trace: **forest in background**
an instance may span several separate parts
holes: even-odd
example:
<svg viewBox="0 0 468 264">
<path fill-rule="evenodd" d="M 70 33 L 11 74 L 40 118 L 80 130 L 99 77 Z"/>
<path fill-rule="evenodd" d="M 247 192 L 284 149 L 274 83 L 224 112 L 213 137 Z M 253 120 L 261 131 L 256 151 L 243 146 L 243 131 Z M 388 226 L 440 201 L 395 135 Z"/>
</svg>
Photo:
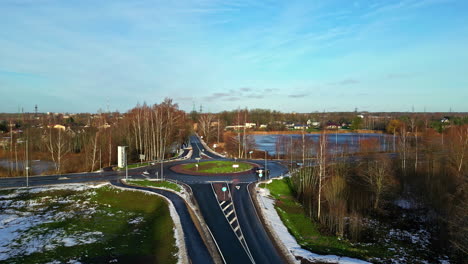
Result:
<svg viewBox="0 0 468 264">
<path fill-rule="evenodd" d="M 307 114 L 287 113 L 261 109 L 225 111 L 217 114 L 196 112 L 185 113 L 169 98 L 158 104 L 148 105 L 138 105 L 125 113 L 65 114 L 0 114 L 0 131 L 2 135 L 0 150 L 0 159 L 7 160 L 12 166 L 0 169 L 0 175 L 4 177 L 25 175 L 18 163 L 25 160 L 27 147 L 30 160 L 45 160 L 53 162 L 54 166 L 48 173 L 61 173 L 87 171 L 93 171 L 117 164 L 116 146 L 128 146 L 130 162 L 138 162 L 142 153 L 145 161 L 159 160 L 172 156 L 194 130 L 211 146 L 217 151 L 238 158 L 264 158 L 264 152 L 256 151 L 255 141 L 249 132 L 256 130 L 283 132 L 289 129 L 285 126 L 290 123 L 305 124 L 310 121 L 320 123 L 313 131 L 322 134 L 317 142 L 303 137 L 280 136 L 276 144 L 283 154 L 274 156 L 266 155 L 270 159 L 283 159 L 293 172 L 289 185 L 310 219 L 319 223 L 323 232 L 357 242 L 366 242 L 372 235 L 363 223 L 363 219 L 395 217 L 395 202 L 399 199 L 412 202 L 423 208 L 426 215 L 423 223 L 433 235 L 432 246 L 447 250 L 454 259 L 462 260 L 468 253 L 468 196 L 467 192 L 468 116 L 464 113 L 311 113 Z M 352 162 L 343 162 L 351 155 L 345 151 L 334 153 L 327 152 L 327 132 L 339 130 L 328 129 L 325 125 L 330 123 L 347 124 L 343 131 L 352 132 L 362 129 L 373 130 L 388 134 L 394 139 L 395 147 L 388 151 L 394 154 L 382 153 L 375 139 L 362 139 L 359 143 L 359 159 Z M 304 135 L 311 131 L 302 129 L 289 132 Z M 240 126 L 226 131 L 226 126 Z M 246 127 L 245 123 L 254 123 L 254 127 Z"/>
<path fill-rule="evenodd" d="M 191 128 L 184 111 L 180 110 L 177 104 L 173 103 L 171 99 L 166 99 L 159 104 L 149 105 L 138 105 L 124 114 L 114 113 L 82 114 L 72 115 L 62 114 L 20 115 L 3 122 L 3 143 L 0 149 L 0 158 L 8 160 L 12 166 L 4 167 L 0 170 L 0 176 L 18 176 L 25 175 L 23 168 L 17 164 L 25 160 L 28 153 L 28 160 L 44 160 L 51 161 L 55 166 L 46 173 L 65 173 L 89 171 L 95 171 L 105 167 L 109 167 L 117 163 L 117 146 L 128 146 L 129 162 L 139 162 L 141 153 L 145 157 L 143 161 L 161 160 L 175 153 L 183 143 L 187 141 Z"/>
</svg>

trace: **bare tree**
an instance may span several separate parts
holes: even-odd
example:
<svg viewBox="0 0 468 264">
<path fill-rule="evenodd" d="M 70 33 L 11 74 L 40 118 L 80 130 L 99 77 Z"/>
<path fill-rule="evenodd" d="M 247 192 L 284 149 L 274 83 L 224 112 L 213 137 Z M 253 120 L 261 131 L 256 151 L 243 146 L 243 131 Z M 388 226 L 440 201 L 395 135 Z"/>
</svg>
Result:
<svg viewBox="0 0 468 264">
<path fill-rule="evenodd" d="M 70 146 L 67 140 L 66 133 L 60 129 L 55 129 L 49 128 L 47 139 L 46 146 L 51 156 L 51 158 L 55 165 L 55 171 L 60 173 L 63 160 L 66 154 L 68 154 L 70 150 Z"/>
<path fill-rule="evenodd" d="M 318 190 L 317 211 L 317 218 L 320 219 L 321 213 L 321 200 L 322 190 L 326 176 L 327 170 L 326 172 L 327 164 L 327 143 L 328 137 L 323 131 L 320 136 L 318 149 L 317 154 L 317 160 L 319 168 L 318 177 Z"/>
<path fill-rule="evenodd" d="M 204 114 L 200 116 L 198 122 L 198 130 L 205 140 L 205 142 L 209 143 L 212 135 L 214 133 L 215 127 L 212 126 L 213 121 L 215 120 L 215 116 L 212 114 Z"/>
<path fill-rule="evenodd" d="M 381 199 L 382 194 L 388 189 L 389 185 L 389 180 L 391 172 L 390 164 L 388 160 L 375 160 L 368 163 L 366 168 L 362 175 L 362 179 L 363 179 L 365 183 L 373 193 L 374 195 L 373 208 L 375 209 L 379 208 L 379 204 Z"/>
<path fill-rule="evenodd" d="M 402 165 L 402 169 L 405 174 L 406 172 L 406 165 L 408 150 L 408 134 L 406 130 L 406 126 L 403 125 L 401 128 L 400 132 L 399 143 L 399 150 L 401 154 Z"/>
<path fill-rule="evenodd" d="M 95 166 L 97 161 L 97 156 L 96 158 L 98 147 L 99 131 L 97 131 L 94 136 L 91 140 L 90 144 L 92 149 L 90 153 L 91 165 L 90 171 L 94 171 Z"/>
</svg>

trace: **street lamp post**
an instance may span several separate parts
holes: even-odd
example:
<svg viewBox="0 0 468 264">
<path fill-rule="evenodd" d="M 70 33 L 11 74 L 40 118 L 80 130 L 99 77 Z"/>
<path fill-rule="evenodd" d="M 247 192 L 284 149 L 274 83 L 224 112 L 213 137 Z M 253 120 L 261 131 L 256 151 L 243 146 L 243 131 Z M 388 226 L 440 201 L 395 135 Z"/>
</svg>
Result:
<svg viewBox="0 0 468 264">
<path fill-rule="evenodd" d="M 25 165 L 26 173 L 26 185 L 28 188 L 29 184 L 29 170 L 28 153 L 28 140 L 26 140 L 26 161 Z"/>
<path fill-rule="evenodd" d="M 293 139 L 291 134 L 290 136 L 290 170 L 294 169 L 293 168 L 292 164 L 293 148 Z"/>
<path fill-rule="evenodd" d="M 128 154 L 126 150 L 127 146 L 124 146 L 125 154 L 125 159 L 126 175 L 126 181 L 128 181 Z"/>
<path fill-rule="evenodd" d="M 163 156 L 161 159 L 161 180 L 165 179 L 164 178 L 163 169 Z"/>
</svg>

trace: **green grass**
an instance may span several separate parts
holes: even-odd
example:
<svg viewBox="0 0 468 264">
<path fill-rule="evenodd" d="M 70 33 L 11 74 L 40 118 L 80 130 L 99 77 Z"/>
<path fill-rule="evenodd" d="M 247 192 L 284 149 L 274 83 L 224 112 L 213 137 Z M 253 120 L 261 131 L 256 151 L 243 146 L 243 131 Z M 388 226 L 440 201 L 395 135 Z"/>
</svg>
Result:
<svg viewBox="0 0 468 264">
<path fill-rule="evenodd" d="M 290 232 L 302 247 L 315 253 L 322 254 L 330 254 L 365 259 L 372 257 L 381 257 L 385 256 L 385 249 L 378 246 L 369 247 L 361 246 L 355 246 L 350 242 L 337 237 L 324 235 L 320 233 L 318 224 L 309 218 L 306 214 L 302 206 L 294 197 L 291 189 L 289 185 L 289 178 L 285 178 L 280 180 L 273 180 L 267 187 L 270 191 L 271 195 L 277 200 L 275 207 L 281 219 Z"/>
<path fill-rule="evenodd" d="M 106 186 L 96 189 L 83 191 L 67 190 L 57 190 L 34 193 L 26 192 L 9 200 L 18 201 L 36 200 L 41 202 L 40 208 L 45 208 L 37 212 L 38 207 L 26 208 L 33 214 L 42 214 L 42 212 L 49 212 L 74 215 L 60 220 L 41 223 L 22 232 L 12 245 L 19 245 L 32 240 L 42 241 L 44 237 L 57 233 L 69 238 L 81 233 L 100 232 L 99 238 L 93 243 L 78 243 L 74 246 L 56 245 L 49 249 L 45 246 L 41 252 L 36 252 L 28 255 L 22 252 L 7 260 L 7 263 L 47 263 L 55 260 L 62 263 L 66 263 L 70 260 L 77 260 L 83 263 L 108 263 L 112 260 L 117 260 L 117 263 L 161 263 L 168 264 L 177 262 L 175 242 L 173 231 L 174 226 L 170 215 L 168 206 L 164 199 L 154 195 L 149 195 L 139 192 L 125 191 Z M 67 199 L 72 201 L 68 203 L 59 202 Z M 133 219 L 140 219 L 139 221 L 132 223 Z M 4 194 L 3 190 L 0 194 Z"/>
<path fill-rule="evenodd" d="M 194 171 L 204 173 L 212 174 L 227 173 L 240 172 L 248 170 L 253 168 L 253 165 L 247 163 L 230 161 L 205 161 L 203 162 L 186 164 L 181 167 L 185 170 Z M 233 168 L 232 165 L 237 164 L 240 166 L 237 168 Z M 197 163 L 199 165 L 198 170 L 196 167 Z"/>
<path fill-rule="evenodd" d="M 128 169 L 132 169 L 142 167 L 148 166 L 151 164 L 148 162 L 143 162 L 145 163 L 140 163 L 130 164 L 128 165 Z M 120 172 L 122 170 L 125 170 L 125 166 L 124 168 L 119 168 Z"/>
<path fill-rule="evenodd" d="M 133 180 L 127 183 L 129 183 L 129 184 L 142 186 L 149 187 L 160 187 L 164 188 L 171 189 L 177 192 L 179 192 L 183 189 L 177 184 L 172 182 L 166 181 L 158 181 L 140 180 Z"/>
</svg>

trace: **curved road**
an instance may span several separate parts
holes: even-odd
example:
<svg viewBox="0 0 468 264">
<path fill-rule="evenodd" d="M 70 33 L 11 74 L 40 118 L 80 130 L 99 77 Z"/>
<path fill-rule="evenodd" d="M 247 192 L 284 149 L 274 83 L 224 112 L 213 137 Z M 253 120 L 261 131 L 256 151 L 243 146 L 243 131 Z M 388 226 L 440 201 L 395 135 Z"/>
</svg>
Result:
<svg viewBox="0 0 468 264">
<path fill-rule="evenodd" d="M 258 216 L 247 189 L 247 184 L 259 180 L 254 173 L 234 176 L 195 176 L 175 173 L 169 168 L 175 165 L 184 163 L 197 162 L 196 158 L 226 160 L 226 159 L 207 150 L 196 136 L 190 136 L 190 142 L 192 149 L 192 155 L 190 160 L 163 162 L 164 177 L 183 182 L 190 185 L 200 208 L 200 210 L 218 245 L 225 263 L 285 263 L 270 239 Z M 189 215 L 184 201 L 176 194 L 166 191 L 142 187 L 131 187 L 137 189 L 146 190 L 161 194 L 169 198 L 174 204 L 180 216 L 186 240 L 186 244 L 189 256 L 193 263 L 209 263 L 213 262 L 204 244 Z M 103 172 L 101 173 L 85 173 L 29 177 L 29 186 L 67 183 L 111 181 L 115 185 L 121 185 L 118 180 L 125 177 L 125 172 Z M 235 210 L 232 214 L 236 215 L 238 224 L 243 236 L 244 244 L 238 238 L 220 206 L 220 198 L 215 195 L 212 185 L 215 182 L 223 182 L 228 184 L 232 195 L 231 201 Z M 156 178 L 161 169 L 161 164 L 135 169 L 128 170 L 129 178 Z M 10 178 L 0 179 L 0 188 L 11 187 L 24 187 L 26 182 L 24 177 Z M 268 161 L 267 167 L 271 172 L 270 177 L 276 177 L 288 172 L 285 167 L 276 162 Z M 263 166 L 265 161 L 248 160 Z M 189 152 L 185 149 L 184 154 Z"/>
<path fill-rule="evenodd" d="M 181 223 L 184 235 L 185 242 L 190 263 L 196 263 L 205 264 L 214 263 L 211 258 L 210 254 L 203 241 L 191 218 L 184 200 L 181 197 L 174 193 L 169 191 L 158 189 L 143 187 L 126 185 L 121 182 L 117 180 L 109 181 L 114 185 L 120 187 L 147 191 L 159 194 L 169 199 L 173 204 L 180 218 Z"/>
</svg>

